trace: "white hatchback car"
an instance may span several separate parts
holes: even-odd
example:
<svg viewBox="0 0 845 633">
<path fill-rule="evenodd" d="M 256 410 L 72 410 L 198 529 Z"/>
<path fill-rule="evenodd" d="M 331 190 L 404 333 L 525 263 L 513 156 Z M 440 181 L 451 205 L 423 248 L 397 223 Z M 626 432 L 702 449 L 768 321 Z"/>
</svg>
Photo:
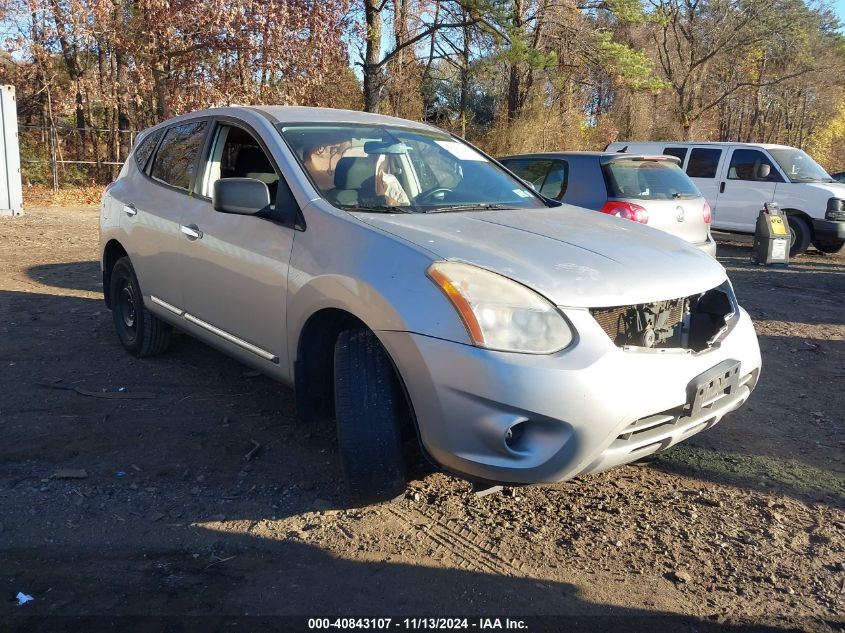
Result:
<svg viewBox="0 0 845 633">
<path fill-rule="evenodd" d="M 757 382 L 762 362 L 750 317 L 739 306 L 721 264 L 679 239 L 633 222 L 547 201 L 480 151 L 455 136 L 424 124 L 359 112 L 287 107 L 229 107 L 182 115 L 145 132 L 101 203 L 101 245 L 104 289 L 120 342 L 130 354 L 148 356 L 165 351 L 174 326 L 294 388 L 298 415 L 305 420 L 336 419 L 343 468 L 352 493 L 359 502 L 392 498 L 403 489 L 403 441 L 416 442 L 434 463 L 471 479 L 515 483 L 554 482 L 628 462 L 669 447 L 712 425 L 745 402 Z"/>
</svg>

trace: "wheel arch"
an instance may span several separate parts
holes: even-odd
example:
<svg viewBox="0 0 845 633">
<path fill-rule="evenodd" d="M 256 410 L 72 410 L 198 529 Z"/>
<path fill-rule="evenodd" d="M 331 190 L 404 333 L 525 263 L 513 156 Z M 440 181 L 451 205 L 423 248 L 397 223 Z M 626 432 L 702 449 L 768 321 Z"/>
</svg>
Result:
<svg viewBox="0 0 845 633">
<path fill-rule="evenodd" d="M 807 222 L 812 234 L 813 230 L 813 218 L 807 213 L 799 209 L 789 207 L 791 208 L 785 208 L 781 211 L 788 217 L 799 217 Z"/>
<path fill-rule="evenodd" d="M 360 327 L 368 329 L 378 338 L 378 332 L 354 314 L 342 308 L 330 307 L 317 310 L 306 321 L 300 332 L 296 348 L 296 359 L 294 363 L 294 385 L 297 417 L 304 422 L 310 423 L 331 419 L 335 417 L 334 378 L 334 349 L 340 333 L 351 328 Z M 382 344 L 386 354 L 392 365 L 406 402 L 415 434 L 420 445 L 419 431 L 412 401 L 401 372 L 386 346 Z"/>
<path fill-rule="evenodd" d="M 338 337 L 341 332 L 357 325 L 363 325 L 362 321 L 348 311 L 338 308 L 323 308 L 310 315 L 300 331 L 296 346 L 296 359 L 293 365 L 295 394 L 297 417 L 306 422 L 314 422 L 334 417 L 334 387 L 333 383 L 334 349 Z"/>
<path fill-rule="evenodd" d="M 114 266 L 117 261 L 123 257 L 127 257 L 128 253 L 122 245 L 117 239 L 112 239 L 108 241 L 103 250 L 102 263 L 102 274 L 104 299 L 107 307 L 111 309 L 111 295 L 110 297 L 111 274 Z"/>
</svg>

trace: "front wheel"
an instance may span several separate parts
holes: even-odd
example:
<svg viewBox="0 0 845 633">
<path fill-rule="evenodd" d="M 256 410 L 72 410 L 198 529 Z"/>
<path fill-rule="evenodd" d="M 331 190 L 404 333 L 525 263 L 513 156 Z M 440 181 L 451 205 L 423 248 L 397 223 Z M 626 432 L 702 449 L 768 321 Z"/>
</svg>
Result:
<svg viewBox="0 0 845 633">
<path fill-rule="evenodd" d="M 828 254 L 834 254 L 840 252 L 845 244 L 845 239 L 840 239 L 838 240 L 813 240 L 813 246 L 820 252 Z"/>
<path fill-rule="evenodd" d="M 401 421 L 407 409 L 404 395 L 394 368 L 386 352 L 374 334 L 365 328 L 355 328 L 342 332 L 339 336 L 334 350 L 335 405 L 339 451 L 343 470 L 351 498 L 354 503 L 362 505 L 387 501 L 403 493 L 406 484 L 401 439 Z"/>
<path fill-rule="evenodd" d="M 789 257 L 795 257 L 805 253 L 809 246 L 812 238 L 812 231 L 806 220 L 799 216 L 788 216 L 788 222 L 791 239 Z"/>
<path fill-rule="evenodd" d="M 110 292 L 113 321 L 121 343 L 125 350 L 136 357 L 153 356 L 164 352 L 169 345 L 172 332 L 171 326 L 159 319 L 146 309 L 135 272 L 128 257 L 123 257 L 116 262 L 112 270 Z"/>
</svg>

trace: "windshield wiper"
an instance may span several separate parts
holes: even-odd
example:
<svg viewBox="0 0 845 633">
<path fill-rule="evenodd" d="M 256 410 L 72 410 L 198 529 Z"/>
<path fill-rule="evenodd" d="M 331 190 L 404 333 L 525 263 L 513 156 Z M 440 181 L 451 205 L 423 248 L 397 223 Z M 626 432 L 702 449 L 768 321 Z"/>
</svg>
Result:
<svg viewBox="0 0 845 633">
<path fill-rule="evenodd" d="M 425 213 L 435 213 L 454 212 L 478 210 L 503 210 L 513 208 L 507 205 L 486 203 L 477 203 L 475 204 L 452 205 L 448 206 L 436 207 L 427 210 Z"/>
<path fill-rule="evenodd" d="M 347 211 L 362 212 L 387 213 L 417 213 L 413 209 L 392 205 L 371 205 L 366 206 L 350 205 L 340 205 L 340 208 Z"/>
</svg>

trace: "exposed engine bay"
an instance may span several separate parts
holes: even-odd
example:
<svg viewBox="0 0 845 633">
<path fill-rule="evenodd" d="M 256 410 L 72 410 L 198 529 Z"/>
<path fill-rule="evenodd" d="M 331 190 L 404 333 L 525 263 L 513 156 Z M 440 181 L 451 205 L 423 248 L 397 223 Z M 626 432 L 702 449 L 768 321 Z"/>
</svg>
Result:
<svg viewBox="0 0 845 633">
<path fill-rule="evenodd" d="M 630 346 L 648 348 L 677 348 L 701 351 L 709 348 L 726 328 L 735 311 L 735 303 L 730 285 L 726 282 L 720 286 L 700 294 L 688 297 L 627 306 L 591 309 L 590 312 L 615 344 L 620 347 Z"/>
</svg>

